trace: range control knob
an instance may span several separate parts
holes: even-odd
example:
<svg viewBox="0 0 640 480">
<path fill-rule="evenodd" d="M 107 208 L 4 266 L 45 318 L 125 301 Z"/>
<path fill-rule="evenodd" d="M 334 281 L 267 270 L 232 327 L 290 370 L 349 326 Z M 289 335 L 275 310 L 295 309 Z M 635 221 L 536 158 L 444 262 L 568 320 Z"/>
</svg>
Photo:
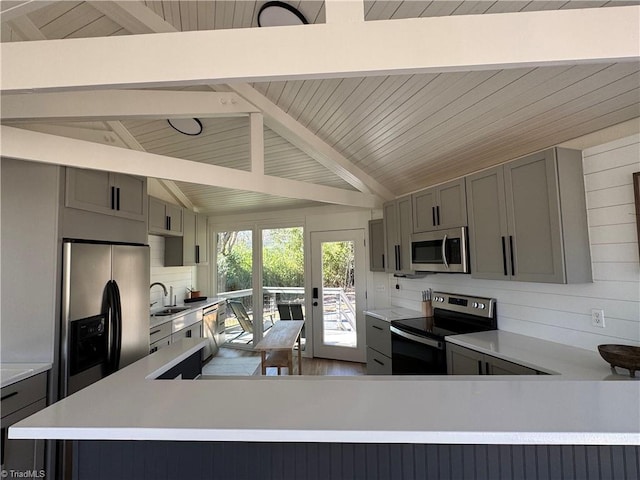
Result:
<svg viewBox="0 0 640 480">
<path fill-rule="evenodd" d="M 483 309 L 487 308 L 485 307 L 487 306 L 483 303 L 479 303 L 478 306 L 478 308 Z"/>
<path fill-rule="evenodd" d="M 473 308 L 478 308 L 479 306 L 480 305 L 476 302 L 473 302 L 472 305 Z"/>
</svg>

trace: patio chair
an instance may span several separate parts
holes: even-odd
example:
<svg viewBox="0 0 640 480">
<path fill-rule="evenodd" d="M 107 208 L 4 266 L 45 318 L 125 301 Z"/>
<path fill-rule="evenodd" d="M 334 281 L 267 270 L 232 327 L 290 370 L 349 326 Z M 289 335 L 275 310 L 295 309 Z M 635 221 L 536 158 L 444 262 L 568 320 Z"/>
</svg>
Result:
<svg viewBox="0 0 640 480">
<path fill-rule="evenodd" d="M 231 308 L 240 325 L 244 332 L 242 333 L 253 333 L 253 321 L 247 312 L 242 302 L 235 300 L 228 300 L 227 303 Z M 270 320 L 272 325 L 273 327 L 273 320 Z"/>
<path fill-rule="evenodd" d="M 305 320 L 303 315 L 302 304 L 296 303 L 279 303 L 277 306 L 280 320 Z M 305 326 L 302 326 L 301 337 L 302 349 L 304 350 L 306 341 L 306 337 Z"/>
</svg>

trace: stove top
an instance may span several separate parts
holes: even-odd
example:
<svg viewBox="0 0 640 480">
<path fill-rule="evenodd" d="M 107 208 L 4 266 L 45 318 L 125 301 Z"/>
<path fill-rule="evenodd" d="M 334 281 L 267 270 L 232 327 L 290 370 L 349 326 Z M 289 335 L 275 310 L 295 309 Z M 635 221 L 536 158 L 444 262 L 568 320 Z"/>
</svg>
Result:
<svg viewBox="0 0 640 480">
<path fill-rule="evenodd" d="M 423 317 L 395 320 L 390 323 L 397 329 L 423 337 L 441 339 L 449 335 L 463 334 L 497 329 L 496 312 L 496 306 L 495 299 L 482 297 L 472 297 L 463 295 L 440 292 L 433 292 L 434 317 Z"/>
</svg>

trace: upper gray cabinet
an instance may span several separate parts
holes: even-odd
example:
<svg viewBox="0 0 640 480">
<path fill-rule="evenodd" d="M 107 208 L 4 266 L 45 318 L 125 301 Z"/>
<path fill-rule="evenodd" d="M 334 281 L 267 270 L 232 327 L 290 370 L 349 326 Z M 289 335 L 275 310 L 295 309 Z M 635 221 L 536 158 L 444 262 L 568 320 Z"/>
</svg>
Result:
<svg viewBox="0 0 640 480">
<path fill-rule="evenodd" d="M 472 276 L 476 278 L 497 279 L 508 279 L 520 281 L 558 283 L 582 283 L 592 281 L 581 151 L 555 148 L 525 157 L 495 168 L 483 171 L 467 177 L 466 182 Z"/>
<path fill-rule="evenodd" d="M 108 172 L 83 169 L 67 168 L 66 173 L 65 206 L 78 209 L 135 220 L 142 221 L 146 219 L 147 209 L 146 178 Z"/>
<path fill-rule="evenodd" d="M 183 231 L 182 223 L 183 221 L 183 209 L 178 206 L 153 197 L 149 197 L 149 223 L 148 228 L 150 234 L 169 236 L 182 235 Z"/>
<path fill-rule="evenodd" d="M 467 212 L 465 186 L 465 179 L 461 178 L 417 193 L 412 195 L 413 207 L 413 229 L 414 233 L 459 227 L 467 225 Z"/>
<path fill-rule="evenodd" d="M 185 209 L 182 211 L 183 217 L 183 235 L 180 237 L 167 237 L 165 241 L 165 266 L 190 266 L 207 263 L 207 216 L 197 216 L 193 211 Z"/>
<path fill-rule="evenodd" d="M 370 267 L 370 271 L 385 271 L 385 259 L 384 236 L 384 227 L 382 219 L 369 220 L 369 247 Z"/>
<path fill-rule="evenodd" d="M 411 242 L 411 235 L 413 231 L 412 200 L 410 196 L 406 196 L 393 201 L 387 202 L 383 205 L 383 217 L 385 253 L 385 271 L 393 273 L 413 273 L 410 268 L 411 261 L 410 256 Z"/>
</svg>

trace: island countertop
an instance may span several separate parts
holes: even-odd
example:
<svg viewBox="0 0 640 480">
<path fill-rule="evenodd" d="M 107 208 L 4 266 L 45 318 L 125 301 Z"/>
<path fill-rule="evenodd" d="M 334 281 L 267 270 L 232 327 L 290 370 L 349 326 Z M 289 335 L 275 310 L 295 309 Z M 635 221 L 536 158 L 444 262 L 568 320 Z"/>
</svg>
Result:
<svg viewBox="0 0 640 480">
<path fill-rule="evenodd" d="M 202 347 L 202 340 L 185 339 L 131 365 L 12 426 L 9 432 L 10 438 L 76 439 L 81 440 L 174 440 L 207 441 L 396 443 L 640 445 L 640 382 L 618 381 L 562 380 L 562 376 L 536 377 L 397 377 L 227 377 L 210 380 L 154 380 L 163 372 Z M 225 415 L 213 415 L 213 404 L 225 407 Z M 276 408 L 256 408 L 256 398 Z"/>
</svg>

